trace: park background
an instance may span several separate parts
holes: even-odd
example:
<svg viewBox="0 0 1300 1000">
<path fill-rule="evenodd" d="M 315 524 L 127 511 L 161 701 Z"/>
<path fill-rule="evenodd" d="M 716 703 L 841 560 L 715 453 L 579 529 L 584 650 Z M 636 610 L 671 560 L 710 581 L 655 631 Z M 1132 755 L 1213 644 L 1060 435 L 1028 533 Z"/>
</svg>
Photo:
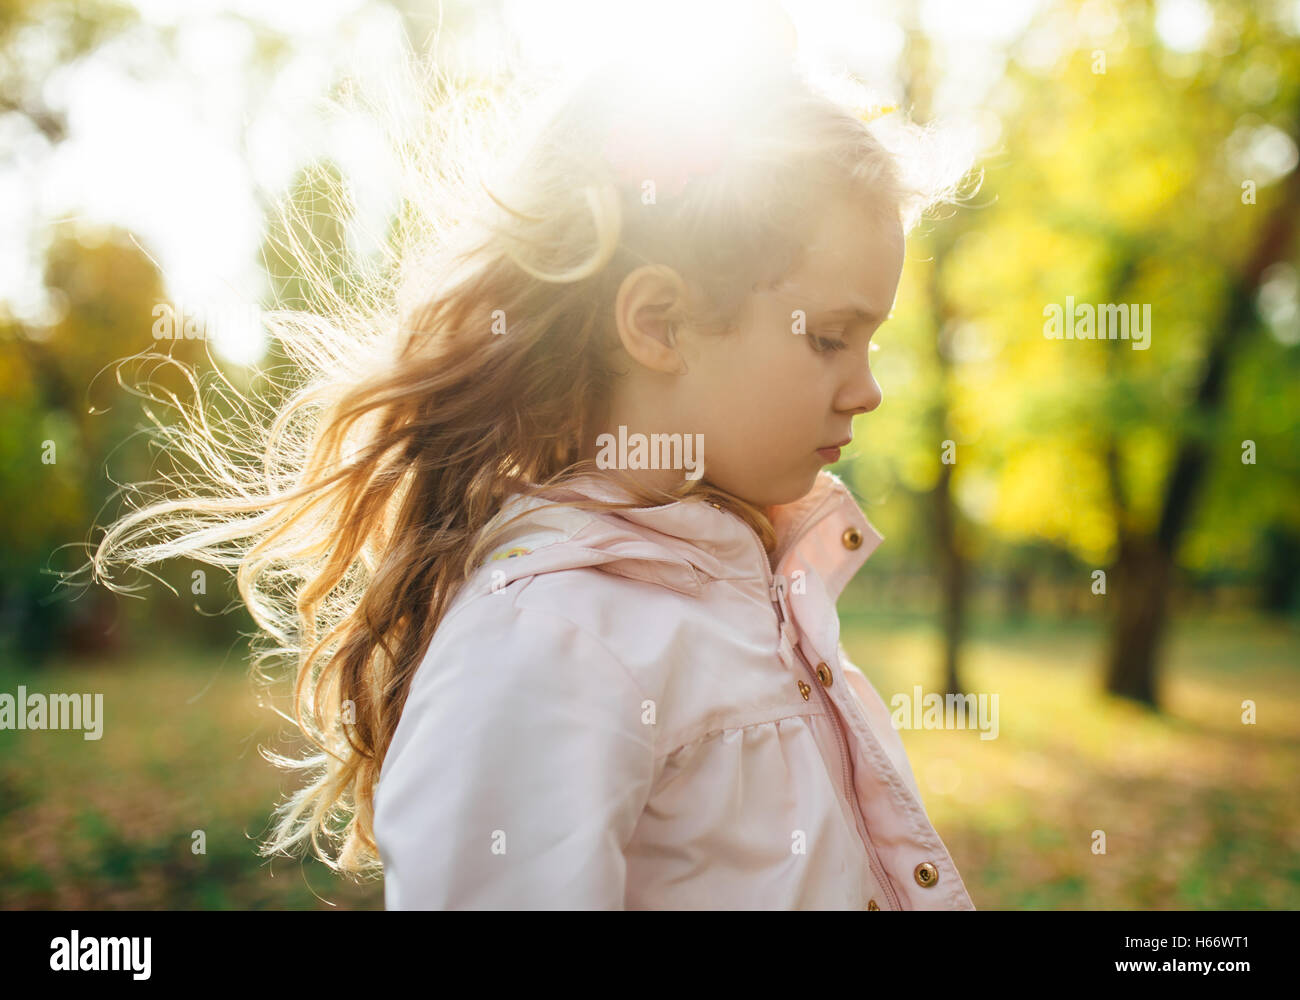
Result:
<svg viewBox="0 0 1300 1000">
<path fill-rule="evenodd" d="M 836 467 L 886 538 L 840 602 L 845 646 L 886 700 L 914 689 L 997 693 L 999 738 L 968 731 L 903 731 L 929 812 L 979 909 L 1295 909 L 1300 903 L 1300 301 L 1300 169 L 1300 1 L 791 2 L 783 5 L 805 52 L 851 71 L 918 122 L 942 125 L 983 174 L 976 196 L 927 220 L 912 237 L 893 319 L 879 334 L 872 365 L 886 402 L 855 424 L 855 442 Z M 295 748 L 287 728 L 259 702 L 247 672 L 246 615 L 215 570 L 196 595 L 189 565 L 170 566 L 140 600 L 57 584 L 123 502 L 117 486 L 151 476 L 145 407 L 114 379 L 114 361 L 158 347 L 151 334 L 158 302 L 186 303 L 221 318 L 204 337 L 166 345 L 175 356 L 249 386 L 268 349 L 257 323 L 239 323 L 239 303 L 314 305 L 283 249 L 294 240 L 341 273 L 364 266 L 397 214 L 383 142 L 366 116 L 321 103 L 371 79 L 401 47 L 484 79 L 504 60 L 573 69 L 595 39 L 635 35 L 639 18 L 678 15 L 656 5 L 348 0 L 304 3 L 2 0 L 0 33 L 0 691 L 103 692 L 105 733 L 0 731 L 0 906 L 7 908 L 380 908 L 380 883 L 351 884 L 313 860 L 260 859 L 254 849 L 290 779 L 259 756 L 258 747 Z M 1044 307 L 1073 302 L 1150 304 L 1151 345 L 1044 338 Z M 272 209 L 281 198 L 302 209 L 301 232 Z M 204 831 L 207 853 L 192 853 L 193 831 Z"/>
</svg>

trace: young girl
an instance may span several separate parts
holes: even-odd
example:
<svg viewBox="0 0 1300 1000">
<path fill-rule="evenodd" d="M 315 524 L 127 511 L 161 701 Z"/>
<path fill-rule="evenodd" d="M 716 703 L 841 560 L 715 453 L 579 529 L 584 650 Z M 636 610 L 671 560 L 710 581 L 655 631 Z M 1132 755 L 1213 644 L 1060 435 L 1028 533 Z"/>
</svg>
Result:
<svg viewBox="0 0 1300 1000">
<path fill-rule="evenodd" d="M 190 412 L 191 454 L 225 497 L 185 495 L 127 517 L 106 536 L 96 566 L 125 551 L 138 566 L 180 553 L 239 568 L 240 590 L 277 654 L 296 666 L 296 722 L 320 752 L 281 764 L 309 771 L 309 782 L 282 806 L 266 855 L 311 844 L 339 871 L 383 871 L 389 908 L 736 908 L 973 909 L 959 873 L 928 818 L 901 742 L 877 693 L 841 648 L 835 599 L 882 540 L 829 465 L 882 396 L 867 364 L 870 338 L 891 310 L 902 267 L 905 231 L 948 191 L 914 190 L 861 112 L 821 91 L 796 69 L 767 67 L 683 101 L 636 87 L 617 67 L 602 68 L 546 106 L 493 182 L 407 271 L 396 311 L 282 326 L 281 340 L 308 377 L 267 429 L 258 468 Z M 342 842 L 336 860 L 320 840 Z"/>
</svg>

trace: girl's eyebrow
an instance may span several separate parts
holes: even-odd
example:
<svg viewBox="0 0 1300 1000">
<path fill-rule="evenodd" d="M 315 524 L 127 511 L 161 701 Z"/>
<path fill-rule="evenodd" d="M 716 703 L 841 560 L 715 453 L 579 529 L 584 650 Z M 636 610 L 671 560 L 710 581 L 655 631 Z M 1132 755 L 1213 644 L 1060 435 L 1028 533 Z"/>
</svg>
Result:
<svg viewBox="0 0 1300 1000">
<path fill-rule="evenodd" d="M 887 314 L 883 316 L 876 312 L 853 306 L 845 306 L 818 312 L 815 316 L 819 319 L 835 317 L 852 317 L 869 324 L 880 323 L 889 318 Z"/>
<path fill-rule="evenodd" d="M 882 323 L 892 315 L 892 308 L 884 315 L 868 307 L 868 303 L 861 301 L 853 301 L 846 305 L 824 310 L 806 310 L 810 318 L 819 320 L 842 317 L 851 318 L 870 324 Z M 801 290 L 778 282 L 769 289 L 777 294 L 788 297 L 801 297 Z"/>
</svg>

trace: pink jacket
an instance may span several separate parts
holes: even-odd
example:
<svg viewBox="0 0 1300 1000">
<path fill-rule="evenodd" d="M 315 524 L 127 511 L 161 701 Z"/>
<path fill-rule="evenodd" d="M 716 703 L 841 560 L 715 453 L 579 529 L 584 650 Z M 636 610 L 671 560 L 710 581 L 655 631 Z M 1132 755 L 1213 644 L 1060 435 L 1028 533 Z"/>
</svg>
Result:
<svg viewBox="0 0 1300 1000">
<path fill-rule="evenodd" d="M 776 574 L 755 532 L 737 516 L 696 500 L 609 514 L 558 507 L 538 498 L 512 497 L 500 516 L 533 511 L 469 578 L 442 622 L 416 675 L 376 787 L 375 835 L 385 869 L 385 901 L 389 909 L 974 909 L 957 869 L 927 815 L 900 738 L 880 697 L 841 647 L 835 602 L 845 585 L 882 540 L 838 477 L 824 469 L 807 497 L 774 510 Z M 592 476 L 571 497 L 622 498 Z"/>
</svg>

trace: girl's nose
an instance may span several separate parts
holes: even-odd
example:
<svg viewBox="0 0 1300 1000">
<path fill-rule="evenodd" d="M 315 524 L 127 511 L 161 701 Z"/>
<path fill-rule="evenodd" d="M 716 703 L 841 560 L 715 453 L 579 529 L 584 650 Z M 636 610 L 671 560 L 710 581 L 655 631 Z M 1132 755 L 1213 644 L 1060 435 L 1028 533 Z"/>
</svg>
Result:
<svg viewBox="0 0 1300 1000">
<path fill-rule="evenodd" d="M 842 387 L 836 410 L 848 411 L 852 415 L 870 412 L 877 408 L 883 400 L 883 393 L 868 365 L 855 366 L 853 378 Z"/>
</svg>

